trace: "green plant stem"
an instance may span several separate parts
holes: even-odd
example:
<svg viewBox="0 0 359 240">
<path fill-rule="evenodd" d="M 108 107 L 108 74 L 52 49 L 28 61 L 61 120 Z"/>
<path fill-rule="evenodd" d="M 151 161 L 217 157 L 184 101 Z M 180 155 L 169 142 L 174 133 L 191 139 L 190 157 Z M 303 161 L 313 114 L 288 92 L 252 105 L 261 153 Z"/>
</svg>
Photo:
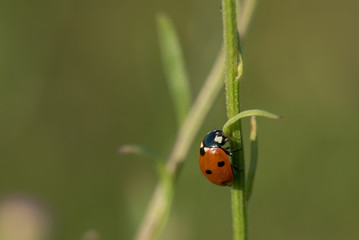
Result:
<svg viewBox="0 0 359 240">
<path fill-rule="evenodd" d="M 240 113 L 240 94 L 239 96 L 240 81 L 243 70 L 243 63 L 240 50 L 239 35 L 238 36 L 236 8 L 235 0 L 222 0 L 223 14 L 224 36 L 225 65 L 226 83 L 226 100 L 228 120 Z M 231 149 L 241 149 L 243 150 L 234 152 L 232 159 L 232 165 L 239 169 L 235 175 L 232 190 L 232 206 L 233 228 L 234 240 L 247 240 L 246 219 L 245 181 L 244 153 L 241 132 L 241 120 L 236 123 L 231 125 L 229 128 L 230 143 Z"/>
<path fill-rule="evenodd" d="M 223 85 L 224 61 L 224 52 L 220 51 L 213 67 L 201 90 L 183 124 L 179 132 L 172 151 L 167 161 L 166 168 L 173 183 L 173 179 L 177 178 L 181 166 L 196 135 L 200 126 L 211 108 L 213 103 L 221 90 Z M 156 187 L 144 218 L 136 234 L 135 239 L 138 240 L 152 240 L 157 239 L 166 224 L 172 203 L 173 189 L 170 190 L 166 187 L 167 185 L 160 182 Z M 242 13 L 248 12 L 248 20 L 253 12 L 250 9 L 243 8 Z M 247 29 L 247 27 L 241 24 L 248 24 L 249 20 L 239 24 L 239 29 Z M 245 30 L 240 33 L 245 35 Z M 254 0 L 244 0 L 245 2 Z"/>
</svg>

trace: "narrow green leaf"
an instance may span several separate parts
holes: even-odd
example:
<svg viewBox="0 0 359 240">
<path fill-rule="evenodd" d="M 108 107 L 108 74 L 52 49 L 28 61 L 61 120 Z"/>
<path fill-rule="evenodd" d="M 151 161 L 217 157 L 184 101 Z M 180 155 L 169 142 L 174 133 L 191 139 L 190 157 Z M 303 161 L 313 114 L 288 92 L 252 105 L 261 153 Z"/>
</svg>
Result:
<svg viewBox="0 0 359 240">
<path fill-rule="evenodd" d="M 246 184 L 246 200 L 249 201 L 252 192 L 253 186 L 256 170 L 258 159 L 258 144 L 257 125 L 255 116 L 251 116 L 251 123 L 250 144 L 250 163 Z"/>
<path fill-rule="evenodd" d="M 180 44 L 174 27 L 169 17 L 163 14 L 158 14 L 157 19 L 159 41 L 163 65 L 164 70 L 168 84 L 169 88 L 170 94 L 174 103 L 175 108 L 177 116 L 177 121 L 180 126 L 183 122 L 190 108 L 191 100 L 189 82 L 186 71 L 184 61 Z"/>
<path fill-rule="evenodd" d="M 283 118 L 280 116 L 263 110 L 253 109 L 255 110 L 248 110 L 241 112 L 230 119 L 224 124 L 223 129 L 224 133 L 228 135 L 230 126 L 235 123 L 242 118 L 253 116 L 259 116 L 274 119 L 278 119 Z"/>
</svg>

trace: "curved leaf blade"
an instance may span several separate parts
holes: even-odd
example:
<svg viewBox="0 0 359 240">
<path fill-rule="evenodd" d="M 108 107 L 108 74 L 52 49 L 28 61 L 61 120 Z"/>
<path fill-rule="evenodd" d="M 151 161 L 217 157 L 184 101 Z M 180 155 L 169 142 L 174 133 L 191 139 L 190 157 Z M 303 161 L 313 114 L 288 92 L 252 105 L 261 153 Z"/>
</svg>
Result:
<svg viewBox="0 0 359 240">
<path fill-rule="evenodd" d="M 180 126 L 183 122 L 189 111 L 191 103 L 190 89 L 188 76 L 185 67 L 184 60 L 180 44 L 173 24 L 169 17 L 163 14 L 158 14 L 157 17 L 158 35 L 161 54 L 164 71 L 167 81 L 169 89 L 174 105 L 177 117 L 177 121 Z"/>
<path fill-rule="evenodd" d="M 263 110 L 255 109 L 253 110 L 248 110 L 241 112 L 230 119 L 224 124 L 223 129 L 224 133 L 227 134 L 230 126 L 238 121 L 243 118 L 253 116 L 259 116 L 268 118 L 273 119 L 278 119 L 283 118 L 280 116 Z"/>
</svg>

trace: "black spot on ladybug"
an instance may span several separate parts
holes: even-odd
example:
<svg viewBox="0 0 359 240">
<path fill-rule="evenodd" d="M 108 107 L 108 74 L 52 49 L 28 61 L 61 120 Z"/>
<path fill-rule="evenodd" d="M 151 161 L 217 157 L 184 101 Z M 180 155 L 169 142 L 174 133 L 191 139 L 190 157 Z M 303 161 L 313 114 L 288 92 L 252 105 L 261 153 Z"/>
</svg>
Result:
<svg viewBox="0 0 359 240">
<path fill-rule="evenodd" d="M 205 151 L 203 146 L 201 149 L 200 147 L 200 155 L 203 156 L 205 155 Z"/>
<path fill-rule="evenodd" d="M 209 170 L 204 171 L 207 173 L 205 174 L 212 174 L 212 172 L 213 171 Z"/>
<path fill-rule="evenodd" d="M 218 163 L 218 167 L 223 167 L 225 164 L 225 162 L 223 161 L 219 162 Z"/>
</svg>

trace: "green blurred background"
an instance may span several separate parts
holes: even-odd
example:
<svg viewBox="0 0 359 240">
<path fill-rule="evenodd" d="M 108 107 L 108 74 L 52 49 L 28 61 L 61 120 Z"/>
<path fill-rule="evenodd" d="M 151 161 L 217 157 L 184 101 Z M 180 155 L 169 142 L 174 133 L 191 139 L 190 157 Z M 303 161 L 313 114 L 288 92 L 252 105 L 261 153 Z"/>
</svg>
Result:
<svg viewBox="0 0 359 240">
<path fill-rule="evenodd" d="M 169 1 L 110 1 L 78 0 L 40 1 L 1 1 L 0 9 L 0 197 L 23 196 L 30 201 L 40 202 L 51 221 L 51 239 L 81 239 L 87 231 L 93 229 L 104 239 L 131 239 L 143 215 L 157 180 L 156 174 L 149 159 L 133 156 L 117 156 L 116 149 L 120 144 L 137 143 L 154 149 L 166 157 L 169 153 L 178 130 L 161 64 L 155 21 L 156 12 L 165 12 L 174 20 L 183 47 L 194 99 L 204 81 L 221 46 L 222 30 L 220 1 L 197 0 Z M 242 42 L 245 61 L 245 78 L 242 84 L 242 109 L 260 108 L 283 115 L 283 119 L 279 121 L 259 119 L 260 157 L 253 195 L 248 209 L 250 239 L 311 239 L 358 239 L 359 192 L 358 111 L 359 2 L 351 0 L 325 1 L 274 0 L 260 2 L 246 38 Z M 178 181 L 172 213 L 162 239 L 180 240 L 187 239 L 232 239 L 230 189 L 212 185 L 201 175 L 198 165 L 198 146 L 203 136 L 214 127 L 220 128 L 226 120 L 223 90 L 201 129 L 189 154 Z M 249 120 L 244 120 L 245 136 L 248 140 Z"/>
</svg>

